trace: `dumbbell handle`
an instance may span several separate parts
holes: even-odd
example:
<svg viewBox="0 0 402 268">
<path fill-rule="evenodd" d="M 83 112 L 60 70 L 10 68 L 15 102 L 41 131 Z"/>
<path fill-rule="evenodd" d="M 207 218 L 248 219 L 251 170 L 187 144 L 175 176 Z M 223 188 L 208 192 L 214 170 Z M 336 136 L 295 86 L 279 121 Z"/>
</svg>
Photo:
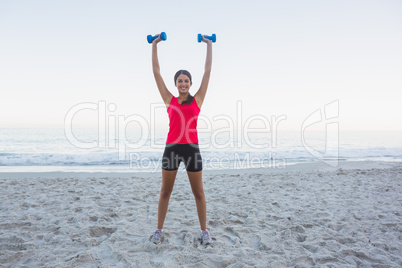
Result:
<svg viewBox="0 0 402 268">
<path fill-rule="evenodd" d="M 167 36 L 165 32 L 161 32 L 161 34 L 159 35 L 151 36 L 153 35 L 148 35 L 147 38 L 148 43 L 150 43 L 150 45 L 153 41 L 154 40 L 160 36 L 161 36 L 161 40 L 165 41 L 167 38 Z"/>
<path fill-rule="evenodd" d="M 212 42 L 216 42 L 216 34 L 212 34 L 211 36 L 205 36 L 203 37 L 212 41 Z M 198 42 L 201 42 L 202 40 L 203 35 L 202 34 L 198 34 Z"/>
</svg>

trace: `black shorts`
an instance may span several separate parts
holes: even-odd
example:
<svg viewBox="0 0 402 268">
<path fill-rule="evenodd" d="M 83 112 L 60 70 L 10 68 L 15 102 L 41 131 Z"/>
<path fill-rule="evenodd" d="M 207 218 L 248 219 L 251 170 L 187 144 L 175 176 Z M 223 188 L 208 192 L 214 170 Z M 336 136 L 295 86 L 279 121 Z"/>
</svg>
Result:
<svg viewBox="0 0 402 268">
<path fill-rule="evenodd" d="M 177 170 L 181 162 L 183 161 L 185 165 L 186 170 L 192 172 L 202 171 L 202 160 L 198 144 L 196 143 L 188 143 L 186 144 L 166 144 L 165 150 L 163 154 L 162 163 L 162 169 L 167 170 Z"/>
</svg>

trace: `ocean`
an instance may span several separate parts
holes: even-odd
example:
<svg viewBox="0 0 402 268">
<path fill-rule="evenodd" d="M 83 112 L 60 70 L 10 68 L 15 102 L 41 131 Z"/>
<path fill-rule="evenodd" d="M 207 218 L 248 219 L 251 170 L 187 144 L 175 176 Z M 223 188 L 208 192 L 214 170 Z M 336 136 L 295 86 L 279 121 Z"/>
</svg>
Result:
<svg viewBox="0 0 402 268">
<path fill-rule="evenodd" d="M 58 171 L 83 172 L 158 172 L 161 168 L 161 160 L 167 135 L 166 131 L 158 131 L 140 136 L 134 133 L 100 133 L 98 129 L 89 129 L 79 128 L 69 132 L 62 128 L 55 129 L 45 128 L 5 128 L 0 130 L 0 172 L 35 172 Z M 247 133 L 223 131 L 212 133 L 199 133 L 199 142 L 204 170 L 258 168 L 282 168 L 289 164 L 320 161 L 332 166 L 336 167 L 339 161 L 361 161 L 365 160 L 396 161 L 402 161 L 402 132 L 356 132 L 339 130 L 330 133 L 315 131 L 308 132 L 294 131 L 279 131 L 275 133 Z M 184 163 L 179 170 L 184 171 Z"/>
</svg>

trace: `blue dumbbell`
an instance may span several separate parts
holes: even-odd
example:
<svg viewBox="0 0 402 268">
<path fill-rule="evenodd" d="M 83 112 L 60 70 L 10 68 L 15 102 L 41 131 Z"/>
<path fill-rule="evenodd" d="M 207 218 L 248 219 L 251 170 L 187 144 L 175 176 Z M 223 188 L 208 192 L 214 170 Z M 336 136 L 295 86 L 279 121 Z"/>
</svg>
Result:
<svg viewBox="0 0 402 268">
<path fill-rule="evenodd" d="M 216 42 L 216 34 L 212 34 L 211 36 L 205 36 L 204 38 L 211 40 L 212 42 Z M 198 42 L 201 42 L 202 40 L 202 34 L 198 34 Z"/>
<path fill-rule="evenodd" d="M 150 43 L 150 45 L 153 41 L 154 40 L 157 38 L 158 38 L 159 35 L 151 36 L 153 35 L 148 35 L 147 38 L 148 43 Z M 167 38 L 167 36 L 165 32 L 161 32 L 160 37 L 161 35 L 161 40 L 165 41 Z"/>
</svg>

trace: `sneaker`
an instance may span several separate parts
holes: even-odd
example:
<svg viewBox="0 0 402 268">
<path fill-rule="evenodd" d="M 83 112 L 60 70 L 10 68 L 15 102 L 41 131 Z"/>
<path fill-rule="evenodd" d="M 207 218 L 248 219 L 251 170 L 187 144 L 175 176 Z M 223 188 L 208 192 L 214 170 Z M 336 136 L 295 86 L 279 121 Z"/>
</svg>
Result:
<svg viewBox="0 0 402 268">
<path fill-rule="evenodd" d="M 201 244 L 207 245 L 212 244 L 212 240 L 211 238 L 208 230 L 204 231 L 201 231 L 200 236 Z"/>
<path fill-rule="evenodd" d="M 153 242 L 153 243 L 158 245 L 162 243 L 164 239 L 164 237 L 163 230 L 156 230 L 151 238 L 151 242 Z"/>
</svg>

